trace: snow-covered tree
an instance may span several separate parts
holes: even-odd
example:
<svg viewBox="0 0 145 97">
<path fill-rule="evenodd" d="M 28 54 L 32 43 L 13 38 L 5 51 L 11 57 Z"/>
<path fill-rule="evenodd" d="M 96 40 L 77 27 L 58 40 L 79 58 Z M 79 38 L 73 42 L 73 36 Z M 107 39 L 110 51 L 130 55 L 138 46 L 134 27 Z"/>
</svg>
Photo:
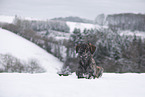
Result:
<svg viewBox="0 0 145 97">
<path fill-rule="evenodd" d="M 95 19 L 95 24 L 97 24 L 101 26 L 103 26 L 105 22 L 105 15 L 103 14 L 98 15 Z"/>
</svg>

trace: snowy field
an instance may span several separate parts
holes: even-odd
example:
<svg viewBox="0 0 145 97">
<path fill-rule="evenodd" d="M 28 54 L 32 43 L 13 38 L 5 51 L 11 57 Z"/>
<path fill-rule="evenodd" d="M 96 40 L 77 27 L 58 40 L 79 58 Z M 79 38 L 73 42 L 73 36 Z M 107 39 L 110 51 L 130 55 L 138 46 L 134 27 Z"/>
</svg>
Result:
<svg viewBox="0 0 145 97">
<path fill-rule="evenodd" d="M 99 79 L 89 79 L 91 80 L 85 79 L 77 79 L 76 75 L 75 74 L 65 77 L 58 76 L 57 74 L 44 73 L 42 74 L 28 74 L 10 73 L 12 74 L 5 73 L 1 73 L 0 76 L 0 97 L 145 97 L 145 74 L 135 74 L 131 73 L 121 74 L 108 73 L 104 73 L 103 77 Z"/>
<path fill-rule="evenodd" d="M 97 29 L 102 28 L 98 25 L 91 24 L 83 23 L 71 22 L 67 22 L 67 24 L 70 28 L 70 32 L 73 32 L 75 28 L 80 29 L 82 31 L 85 29 L 92 29 L 96 28 Z"/>
</svg>

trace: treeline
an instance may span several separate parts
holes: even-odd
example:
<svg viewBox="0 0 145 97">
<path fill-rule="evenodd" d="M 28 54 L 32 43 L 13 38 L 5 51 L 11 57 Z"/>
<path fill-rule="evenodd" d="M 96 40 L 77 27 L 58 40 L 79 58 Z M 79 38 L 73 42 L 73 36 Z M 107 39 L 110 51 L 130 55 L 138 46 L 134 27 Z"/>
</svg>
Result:
<svg viewBox="0 0 145 97">
<path fill-rule="evenodd" d="M 122 14 L 118 14 L 108 15 L 106 16 L 103 14 L 98 15 L 95 20 L 95 23 L 101 25 L 101 26 L 105 25 L 109 26 L 109 28 L 121 30 L 126 30 L 137 31 L 135 30 L 140 31 L 145 31 L 145 14 L 141 14 L 125 13 L 120 13 Z"/>
<path fill-rule="evenodd" d="M 52 20 L 66 21 L 74 22 L 83 23 L 88 23 L 93 24 L 93 20 L 86 19 L 78 17 L 70 16 L 68 17 L 66 17 L 62 18 L 64 17 L 53 18 Z"/>
<path fill-rule="evenodd" d="M 22 19 L 16 16 L 13 23 L 21 28 L 26 29 L 33 29 L 35 31 L 44 31 L 53 30 L 63 32 L 69 33 L 69 29 L 70 30 L 66 23 L 67 22 L 52 20 L 48 20 L 44 21 L 38 20 L 28 20 Z"/>
</svg>

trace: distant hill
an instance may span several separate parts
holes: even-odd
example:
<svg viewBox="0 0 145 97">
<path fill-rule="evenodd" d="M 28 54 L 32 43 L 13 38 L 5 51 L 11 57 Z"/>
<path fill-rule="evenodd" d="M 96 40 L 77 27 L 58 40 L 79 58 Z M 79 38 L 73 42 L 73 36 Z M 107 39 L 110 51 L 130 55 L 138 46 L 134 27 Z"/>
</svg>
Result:
<svg viewBox="0 0 145 97">
<path fill-rule="evenodd" d="M 70 17 L 66 17 L 62 18 L 64 17 L 53 18 L 52 20 L 57 20 L 66 21 L 75 22 L 84 23 L 88 23 L 93 24 L 93 20 L 86 19 L 78 17 L 68 16 Z"/>
<path fill-rule="evenodd" d="M 122 14 L 118 14 L 108 15 L 106 18 L 106 23 L 107 23 L 109 27 L 115 27 L 122 30 L 127 30 L 136 31 L 134 30 L 141 31 L 145 31 L 145 14 L 141 14 L 127 13 L 120 13 Z"/>
</svg>

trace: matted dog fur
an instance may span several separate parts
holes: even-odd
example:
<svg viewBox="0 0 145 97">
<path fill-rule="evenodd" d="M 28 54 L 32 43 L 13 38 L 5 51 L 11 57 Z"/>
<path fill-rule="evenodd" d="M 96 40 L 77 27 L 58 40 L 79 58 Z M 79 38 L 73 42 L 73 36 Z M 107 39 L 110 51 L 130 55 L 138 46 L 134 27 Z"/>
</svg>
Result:
<svg viewBox="0 0 145 97">
<path fill-rule="evenodd" d="M 101 67 L 96 65 L 95 60 L 93 58 L 93 54 L 95 51 L 96 47 L 90 43 L 88 44 L 78 44 L 76 47 L 76 53 L 78 53 L 79 63 L 79 65 L 76 71 L 76 76 L 77 74 L 78 78 L 85 78 L 89 79 L 93 77 L 94 78 L 98 78 L 102 76 L 104 69 Z"/>
</svg>

